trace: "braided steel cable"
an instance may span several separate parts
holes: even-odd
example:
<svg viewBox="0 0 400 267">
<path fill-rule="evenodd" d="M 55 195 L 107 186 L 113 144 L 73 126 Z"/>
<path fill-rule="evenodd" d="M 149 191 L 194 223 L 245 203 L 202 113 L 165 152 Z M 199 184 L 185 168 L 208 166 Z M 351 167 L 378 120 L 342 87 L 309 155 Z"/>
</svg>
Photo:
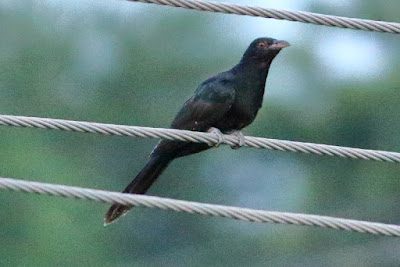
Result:
<svg viewBox="0 0 400 267">
<path fill-rule="evenodd" d="M 324 216 L 295 213 L 269 211 L 209 204 L 197 202 L 178 200 L 168 198 L 152 196 L 130 194 L 70 186 L 20 180 L 0 177 L 0 189 L 28 192 L 54 196 L 58 196 L 81 199 L 92 200 L 107 203 L 117 203 L 125 205 L 140 206 L 151 208 L 156 208 L 203 215 L 222 217 L 250 222 L 275 223 L 311 226 L 358 232 L 362 233 L 400 237 L 400 225 L 395 225 L 346 219 Z"/>
<path fill-rule="evenodd" d="M 382 32 L 400 34 L 400 23 L 392 22 L 379 21 L 364 19 L 352 18 L 314 13 L 310 12 L 294 11 L 290 11 L 278 9 L 265 8 L 217 2 L 192 0 L 126 0 L 130 2 L 137 2 L 161 5 L 204 11 L 231 14 L 270 18 L 307 23 L 344 28 Z"/>
<path fill-rule="evenodd" d="M 189 142 L 206 143 L 210 145 L 219 144 L 220 139 L 217 134 L 183 130 L 145 127 L 121 125 L 55 119 L 31 117 L 6 115 L 0 115 L 0 125 L 60 130 L 81 132 L 96 133 L 111 135 L 151 138 L 157 138 Z M 282 140 L 264 138 L 258 137 L 244 136 L 244 146 L 274 150 L 284 151 L 299 152 L 309 154 L 325 155 L 356 159 L 383 161 L 395 163 L 400 163 L 400 153 L 387 151 L 373 150 L 328 145 Z M 231 145 L 238 145 L 240 140 L 238 136 L 232 135 L 224 135 L 223 144 Z"/>
</svg>

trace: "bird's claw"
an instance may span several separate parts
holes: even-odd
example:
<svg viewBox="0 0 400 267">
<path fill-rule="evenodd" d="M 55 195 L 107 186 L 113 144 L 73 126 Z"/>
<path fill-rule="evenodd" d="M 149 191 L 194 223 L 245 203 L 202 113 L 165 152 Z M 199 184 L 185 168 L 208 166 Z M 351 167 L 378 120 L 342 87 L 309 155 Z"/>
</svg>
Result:
<svg viewBox="0 0 400 267">
<path fill-rule="evenodd" d="M 238 144 L 232 145 L 231 146 L 232 149 L 238 149 L 243 146 L 244 146 L 245 142 L 243 132 L 241 131 L 236 131 L 230 134 L 232 134 L 232 135 L 237 137 L 239 139 L 239 143 Z"/>
<path fill-rule="evenodd" d="M 218 147 L 220 144 L 225 142 L 225 139 L 223 134 L 218 128 L 212 127 L 210 128 L 209 128 L 208 132 L 211 133 L 215 134 L 217 136 L 218 140 L 218 142 L 217 143 L 212 145 L 214 147 Z"/>
</svg>

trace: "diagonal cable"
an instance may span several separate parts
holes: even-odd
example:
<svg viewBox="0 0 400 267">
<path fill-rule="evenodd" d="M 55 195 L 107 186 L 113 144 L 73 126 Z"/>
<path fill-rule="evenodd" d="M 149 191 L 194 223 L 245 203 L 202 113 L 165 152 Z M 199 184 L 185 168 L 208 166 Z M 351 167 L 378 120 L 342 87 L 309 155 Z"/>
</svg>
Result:
<svg viewBox="0 0 400 267">
<path fill-rule="evenodd" d="M 172 129 L 131 126 L 67 120 L 32 117 L 5 115 L 0 115 L 0 125 L 9 126 L 38 128 L 82 132 L 95 133 L 110 135 L 129 136 L 133 137 L 156 138 L 189 142 L 206 143 L 211 145 L 218 144 L 219 140 L 218 136 L 213 133 L 198 132 L 192 131 Z M 400 163 L 400 153 L 394 152 L 336 146 L 330 145 L 291 141 L 256 137 L 244 136 L 245 146 L 275 150 L 297 152 L 312 154 L 334 156 L 346 158 L 392 162 L 393 163 Z M 229 145 L 239 145 L 239 137 L 232 135 L 224 135 L 224 139 L 223 143 Z"/>
<path fill-rule="evenodd" d="M 193 0 L 125 0 L 132 2 L 137 2 L 161 5 L 204 11 L 220 13 L 242 15 L 277 19 L 282 20 L 294 21 L 306 23 L 344 28 L 382 32 L 400 34 L 400 23 L 354 18 L 320 14 L 310 12 L 294 11 L 290 11 L 278 9 L 265 8 L 217 2 Z"/>
<path fill-rule="evenodd" d="M 108 203 L 117 203 L 125 205 L 140 206 L 196 214 L 221 217 L 252 222 L 275 223 L 322 227 L 377 235 L 395 236 L 400 238 L 400 226 L 398 225 L 380 223 L 346 219 L 324 216 L 295 213 L 269 211 L 210 204 L 152 196 L 121 193 L 70 186 L 28 181 L 0 177 L 0 189 L 19 191 L 48 195 L 90 200 Z"/>
</svg>

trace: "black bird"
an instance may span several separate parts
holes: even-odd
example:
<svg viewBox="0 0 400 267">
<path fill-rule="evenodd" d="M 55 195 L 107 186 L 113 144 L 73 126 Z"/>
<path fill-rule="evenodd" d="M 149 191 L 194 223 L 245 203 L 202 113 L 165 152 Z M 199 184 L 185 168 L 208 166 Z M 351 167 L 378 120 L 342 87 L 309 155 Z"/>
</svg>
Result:
<svg viewBox="0 0 400 267">
<path fill-rule="evenodd" d="M 194 94 L 184 105 L 171 124 L 171 128 L 206 132 L 207 131 L 216 133 L 222 142 L 222 133 L 234 133 L 240 138 L 239 146 L 243 145 L 243 135 L 240 130 L 253 122 L 262 104 L 266 80 L 270 65 L 281 49 L 290 45 L 285 41 L 280 41 L 270 38 L 258 38 L 250 44 L 239 63 L 228 71 L 220 73 L 203 82 L 196 90 Z M 200 152 L 211 148 L 207 143 L 196 143 L 162 140 L 157 145 L 152 152 L 148 163 L 125 189 L 123 193 L 144 194 L 166 168 L 171 161 L 177 158 Z M 111 223 L 129 211 L 132 207 L 114 203 L 105 216 L 105 225 Z"/>
</svg>

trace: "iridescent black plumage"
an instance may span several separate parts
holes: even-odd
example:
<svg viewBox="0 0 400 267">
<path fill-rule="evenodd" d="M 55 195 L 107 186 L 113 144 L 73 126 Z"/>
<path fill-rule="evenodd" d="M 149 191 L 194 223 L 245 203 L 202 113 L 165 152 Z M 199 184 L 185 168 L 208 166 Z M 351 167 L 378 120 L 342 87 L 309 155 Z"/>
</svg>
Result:
<svg viewBox="0 0 400 267">
<path fill-rule="evenodd" d="M 228 133 L 234 131 L 239 131 L 253 122 L 262 103 L 267 75 L 272 61 L 282 48 L 290 45 L 285 41 L 280 41 L 270 38 L 258 38 L 252 42 L 237 65 L 228 71 L 220 73 L 203 82 L 196 90 L 193 97 L 189 98 L 178 113 L 172 123 L 171 128 L 206 132 L 213 127 L 218 129 L 223 133 Z M 158 144 L 153 151 L 147 164 L 129 185 L 125 188 L 124 193 L 144 194 L 173 159 L 203 151 L 210 148 L 207 144 L 162 140 Z M 129 211 L 131 207 L 118 204 L 114 204 L 107 213 L 105 219 L 106 224 L 113 222 L 122 215 Z"/>
</svg>

